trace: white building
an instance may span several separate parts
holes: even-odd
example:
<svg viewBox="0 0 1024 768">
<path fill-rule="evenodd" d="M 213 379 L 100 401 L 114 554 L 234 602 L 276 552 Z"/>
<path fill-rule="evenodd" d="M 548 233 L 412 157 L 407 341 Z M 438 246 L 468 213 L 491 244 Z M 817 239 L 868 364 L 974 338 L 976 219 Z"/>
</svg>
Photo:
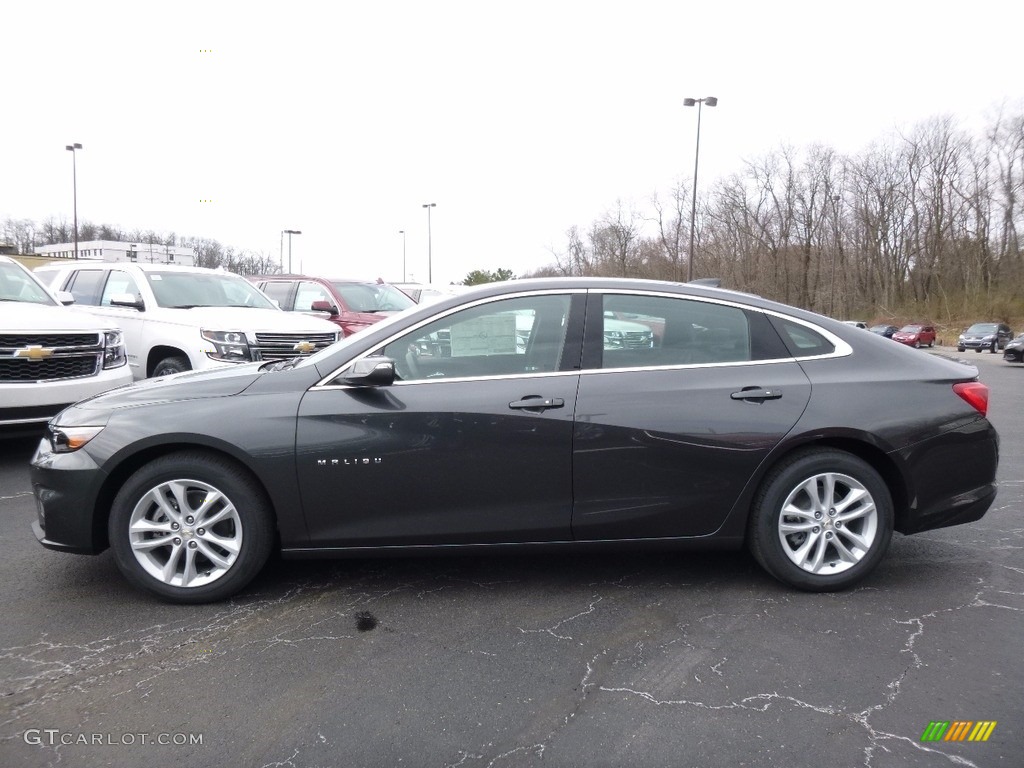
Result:
<svg viewBox="0 0 1024 768">
<path fill-rule="evenodd" d="M 115 241 L 79 241 L 78 246 L 79 260 L 114 262 L 127 262 L 169 264 L 188 266 L 195 266 L 195 252 L 190 248 L 157 244 Z M 76 256 L 73 242 L 35 247 L 35 255 L 52 258 L 73 260 Z"/>
</svg>

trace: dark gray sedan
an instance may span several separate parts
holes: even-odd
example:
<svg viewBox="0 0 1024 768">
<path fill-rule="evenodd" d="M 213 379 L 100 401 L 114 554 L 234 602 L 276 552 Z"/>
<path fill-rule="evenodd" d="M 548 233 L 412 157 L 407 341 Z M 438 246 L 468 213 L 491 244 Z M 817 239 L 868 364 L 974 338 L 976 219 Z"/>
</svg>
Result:
<svg viewBox="0 0 1024 768">
<path fill-rule="evenodd" d="M 979 353 L 986 349 L 994 354 L 999 350 L 1004 349 L 1013 339 L 1013 333 L 1009 326 L 1004 323 L 992 322 L 975 323 L 959 335 L 957 348 L 961 353 L 967 349 L 973 349 Z"/>
<path fill-rule="evenodd" d="M 36 537 L 49 549 L 94 554 L 112 547 L 118 566 L 131 582 L 170 601 L 201 602 L 222 599 L 245 587 L 276 548 L 288 557 L 352 556 L 361 554 L 634 548 L 748 548 L 768 572 L 795 588 L 818 591 L 843 589 L 868 576 L 885 553 L 893 530 L 906 534 L 978 520 L 994 501 L 999 440 L 986 415 L 988 390 L 971 366 L 920 353 L 828 318 L 742 294 L 712 288 L 646 281 L 549 278 L 496 284 L 399 314 L 308 358 L 180 374 L 137 384 L 79 403 L 53 419 L 31 465 L 37 503 Z M 649 329 L 649 344 L 608 346 L 607 330 L 625 323 Z M 448 354 L 433 354 L 440 337 L 448 339 Z"/>
</svg>

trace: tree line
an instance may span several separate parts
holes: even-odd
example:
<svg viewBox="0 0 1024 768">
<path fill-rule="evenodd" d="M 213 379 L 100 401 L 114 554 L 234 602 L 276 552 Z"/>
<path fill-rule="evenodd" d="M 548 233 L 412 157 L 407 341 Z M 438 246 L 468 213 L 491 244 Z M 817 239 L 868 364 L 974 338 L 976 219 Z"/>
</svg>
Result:
<svg viewBox="0 0 1024 768">
<path fill-rule="evenodd" d="M 534 275 L 596 275 L 685 280 L 692 257 L 694 277 L 722 277 L 724 285 L 838 317 L 870 320 L 924 318 L 953 325 L 972 319 L 1024 321 L 1024 263 L 1020 240 L 1024 219 L 1024 112 L 996 116 L 980 137 L 970 135 L 949 117 L 934 118 L 873 144 L 857 155 L 845 156 L 821 144 L 802 149 L 785 146 L 744 164 L 740 171 L 714 182 L 697 201 L 693 250 L 690 254 L 691 188 L 683 181 L 640 206 L 620 202 L 587 228 L 570 227 L 564 247 L 552 251 L 554 262 Z"/>
<path fill-rule="evenodd" d="M 206 237 L 180 237 L 173 233 L 158 233 L 152 230 L 128 230 L 108 224 L 97 225 L 87 221 L 79 224 L 79 242 L 99 240 L 145 244 L 152 246 L 167 246 L 189 248 L 194 252 L 197 266 L 223 269 L 242 275 L 254 275 L 275 274 L 281 271 L 278 259 L 269 253 L 235 248 Z M 5 218 L 0 229 L 0 240 L 12 246 L 17 255 L 31 255 L 39 246 L 69 243 L 74 240 L 74 226 L 62 218 L 50 217 L 39 224 L 29 219 Z"/>
</svg>

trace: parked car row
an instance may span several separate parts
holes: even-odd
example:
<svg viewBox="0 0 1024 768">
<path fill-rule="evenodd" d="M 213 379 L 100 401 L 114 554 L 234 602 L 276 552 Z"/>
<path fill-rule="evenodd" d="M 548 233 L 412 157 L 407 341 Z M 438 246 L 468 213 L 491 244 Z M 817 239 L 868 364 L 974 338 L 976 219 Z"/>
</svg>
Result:
<svg viewBox="0 0 1024 768">
<path fill-rule="evenodd" d="M 970 349 L 979 353 L 987 350 L 994 354 L 1004 350 L 1004 359 L 1010 362 L 1024 362 L 1024 333 L 1014 339 L 1014 333 L 1006 323 L 996 322 L 979 322 L 972 325 L 958 336 L 957 349 L 960 353 Z M 914 347 L 933 346 L 938 338 L 935 327 L 929 324 L 911 323 L 901 328 L 890 324 L 878 324 L 867 329 L 871 332 Z M 847 324 L 862 327 L 858 321 L 842 321 Z"/>
<path fill-rule="evenodd" d="M 76 262 L 38 267 L 35 273 L 48 280 L 51 288 L 70 292 L 77 306 L 123 331 L 129 364 L 135 380 L 227 364 L 266 360 L 277 360 L 310 354 L 333 344 L 339 337 L 338 327 L 322 319 L 284 313 L 243 277 L 225 271 L 169 265 L 113 262 Z"/>
</svg>

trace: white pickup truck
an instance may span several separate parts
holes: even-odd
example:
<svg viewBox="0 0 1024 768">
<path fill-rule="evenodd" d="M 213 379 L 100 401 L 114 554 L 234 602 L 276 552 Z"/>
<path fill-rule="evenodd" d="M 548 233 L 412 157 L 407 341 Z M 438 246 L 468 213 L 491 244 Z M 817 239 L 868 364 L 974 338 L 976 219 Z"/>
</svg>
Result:
<svg viewBox="0 0 1024 768">
<path fill-rule="evenodd" d="M 0 255 L 0 430 L 5 434 L 35 429 L 71 403 L 131 382 L 132 376 L 126 362 L 123 335 L 116 325 L 63 305 L 61 298 L 70 302 L 71 296 L 55 296 L 20 263 Z"/>
<path fill-rule="evenodd" d="M 70 291 L 77 306 L 119 327 L 124 334 L 129 364 L 136 379 L 249 361 L 286 359 L 311 354 L 336 342 L 339 328 L 326 320 L 284 312 L 244 278 L 226 271 L 168 265 L 81 261 L 40 267 L 35 270 L 53 290 Z"/>
</svg>

